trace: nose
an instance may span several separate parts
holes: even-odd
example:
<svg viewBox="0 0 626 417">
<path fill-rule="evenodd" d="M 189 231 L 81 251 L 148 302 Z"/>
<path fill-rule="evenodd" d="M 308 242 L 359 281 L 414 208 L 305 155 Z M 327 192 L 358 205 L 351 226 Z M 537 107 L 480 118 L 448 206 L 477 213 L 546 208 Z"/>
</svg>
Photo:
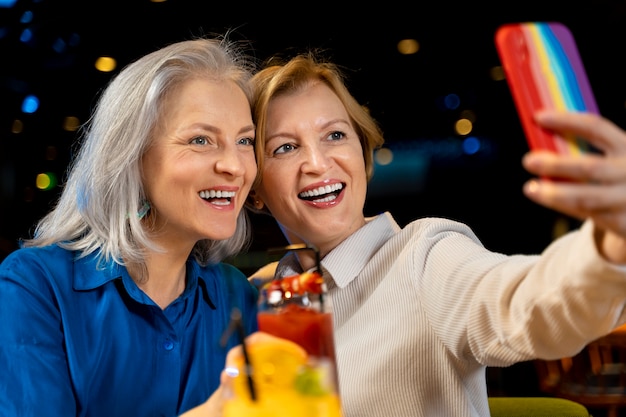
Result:
<svg viewBox="0 0 626 417">
<path fill-rule="evenodd" d="M 218 156 L 215 164 L 215 168 L 218 173 L 227 174 L 236 177 L 243 176 L 246 171 L 246 165 L 244 161 L 245 155 L 235 146 L 229 146 L 221 149 Z"/>
<path fill-rule="evenodd" d="M 303 159 L 301 166 L 302 171 L 306 173 L 322 173 L 328 170 L 331 165 L 331 160 L 330 156 L 325 149 L 320 146 L 310 146 L 305 148 L 305 152 L 302 153 Z"/>
</svg>

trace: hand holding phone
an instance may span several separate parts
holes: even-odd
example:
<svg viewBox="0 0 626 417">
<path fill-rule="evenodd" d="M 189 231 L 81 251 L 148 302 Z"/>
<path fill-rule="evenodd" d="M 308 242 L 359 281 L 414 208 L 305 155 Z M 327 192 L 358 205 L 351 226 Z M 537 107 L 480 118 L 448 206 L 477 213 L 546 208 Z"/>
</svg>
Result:
<svg viewBox="0 0 626 417">
<path fill-rule="evenodd" d="M 573 137 L 564 137 L 541 127 L 533 121 L 533 114 L 539 109 L 551 109 L 567 111 L 581 111 L 598 113 L 598 108 L 573 36 L 567 27 L 557 22 L 526 22 L 504 24 L 496 30 L 495 40 L 496 46 L 530 149 L 543 149 L 564 154 L 578 154 L 592 150 L 583 139 Z"/>
</svg>

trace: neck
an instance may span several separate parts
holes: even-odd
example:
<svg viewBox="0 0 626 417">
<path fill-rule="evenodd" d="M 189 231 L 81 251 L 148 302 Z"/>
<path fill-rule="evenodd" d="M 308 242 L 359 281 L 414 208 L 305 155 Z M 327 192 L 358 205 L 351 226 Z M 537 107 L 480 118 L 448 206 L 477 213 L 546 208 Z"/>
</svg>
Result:
<svg viewBox="0 0 626 417">
<path fill-rule="evenodd" d="M 139 268 L 135 268 L 129 267 L 129 272 L 141 290 L 153 300 L 159 306 L 164 309 L 179 296 L 181 295 L 184 290 L 186 282 L 186 263 L 187 257 L 173 256 L 168 253 L 150 253 L 146 258 L 146 262 L 145 267 L 148 275 L 143 279 L 140 279 Z"/>
<path fill-rule="evenodd" d="M 295 253 L 295 254 L 303 270 L 303 271 L 307 271 L 317 266 L 316 263 L 316 257 L 312 251 L 299 251 Z"/>
</svg>

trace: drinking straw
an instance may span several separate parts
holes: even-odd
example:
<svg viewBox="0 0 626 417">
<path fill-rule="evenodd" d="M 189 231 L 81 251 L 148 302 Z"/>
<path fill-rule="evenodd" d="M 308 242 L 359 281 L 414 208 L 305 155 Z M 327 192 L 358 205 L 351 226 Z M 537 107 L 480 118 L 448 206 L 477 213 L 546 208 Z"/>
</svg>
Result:
<svg viewBox="0 0 626 417">
<path fill-rule="evenodd" d="M 246 376 L 251 400 L 255 402 L 257 398 L 255 385 L 252 376 L 252 367 L 248 351 L 246 347 L 245 340 L 246 336 L 242 321 L 242 314 L 238 307 L 234 307 L 231 312 L 231 319 L 228 327 L 223 334 L 220 342 L 222 346 L 225 346 L 228 340 L 234 331 L 236 331 L 239 337 L 241 343 L 244 359 Z"/>
</svg>

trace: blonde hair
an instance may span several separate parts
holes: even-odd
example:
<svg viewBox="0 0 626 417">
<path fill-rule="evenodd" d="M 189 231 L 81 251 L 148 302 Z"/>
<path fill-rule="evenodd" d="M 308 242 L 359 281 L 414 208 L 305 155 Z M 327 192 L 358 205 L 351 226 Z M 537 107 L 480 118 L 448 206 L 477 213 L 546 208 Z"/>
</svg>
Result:
<svg viewBox="0 0 626 417">
<path fill-rule="evenodd" d="M 345 84 L 345 77 L 336 64 L 321 60 L 314 51 L 296 55 L 285 63 L 278 63 L 274 60 L 270 64 L 254 75 L 252 80 L 254 88 L 253 109 L 253 117 L 257 126 L 256 139 L 256 151 L 258 171 L 255 186 L 260 183 L 263 173 L 267 117 L 268 106 L 274 98 L 295 92 L 314 82 L 323 82 L 335 93 L 344 106 L 362 145 L 367 178 L 369 182 L 373 174 L 373 152 L 384 143 L 383 134 L 378 124 L 368 112 L 350 93 Z"/>
</svg>

